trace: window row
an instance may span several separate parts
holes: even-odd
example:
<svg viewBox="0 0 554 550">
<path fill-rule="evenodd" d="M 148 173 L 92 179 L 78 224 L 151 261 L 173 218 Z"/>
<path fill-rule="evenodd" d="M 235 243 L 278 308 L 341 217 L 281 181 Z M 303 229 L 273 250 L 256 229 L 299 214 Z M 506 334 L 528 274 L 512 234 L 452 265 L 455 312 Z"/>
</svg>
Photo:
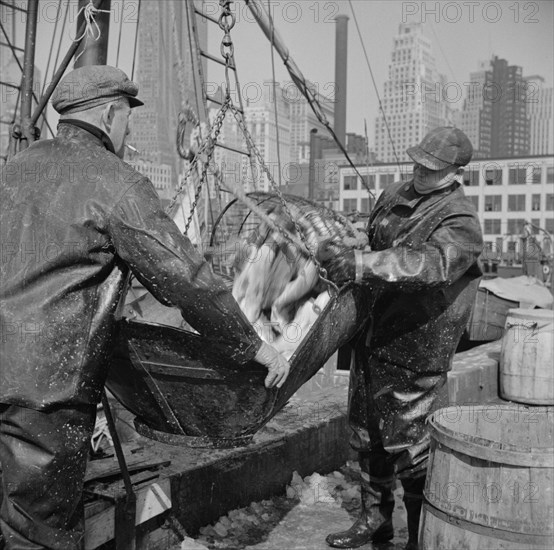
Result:
<svg viewBox="0 0 554 550">
<path fill-rule="evenodd" d="M 363 184 L 361 185 L 359 176 L 355 175 L 350 175 L 344 176 L 343 183 L 343 190 L 357 190 L 361 188 L 375 189 L 377 181 L 381 187 L 395 182 L 397 179 L 396 173 L 374 174 L 362 176 Z"/>
<path fill-rule="evenodd" d="M 508 185 L 537 184 L 541 183 L 541 166 L 534 166 L 529 169 L 526 165 L 521 167 L 509 168 L 507 183 Z M 501 168 L 484 169 L 483 177 L 485 185 L 502 185 L 507 182 L 503 182 L 503 172 Z M 463 181 L 465 186 L 478 186 L 480 182 L 479 178 L 481 170 L 473 168 L 464 172 Z M 546 172 L 546 183 L 554 183 L 554 167 L 548 166 Z"/>
<path fill-rule="evenodd" d="M 531 203 L 529 208 L 533 211 L 541 211 L 543 208 L 547 211 L 554 211 L 554 194 L 550 193 L 545 195 L 544 205 L 541 194 L 533 194 L 530 198 Z M 507 212 L 527 211 L 527 195 L 523 194 L 515 194 L 508 196 Z M 484 200 L 484 212 L 498 212 L 503 211 L 503 199 L 502 195 L 485 195 Z M 476 209 L 479 209 L 479 197 L 471 197 Z"/>
<path fill-rule="evenodd" d="M 524 234 L 525 226 L 528 220 L 520 218 L 510 219 L 505 221 L 498 219 L 485 219 L 483 222 L 483 231 L 484 235 L 522 236 Z M 554 231 L 554 218 L 545 219 L 544 227 L 540 222 L 540 220 L 536 219 L 531 220 L 531 227 L 528 226 L 533 234 L 539 234 L 540 232 L 539 227 L 551 233 Z"/>
</svg>

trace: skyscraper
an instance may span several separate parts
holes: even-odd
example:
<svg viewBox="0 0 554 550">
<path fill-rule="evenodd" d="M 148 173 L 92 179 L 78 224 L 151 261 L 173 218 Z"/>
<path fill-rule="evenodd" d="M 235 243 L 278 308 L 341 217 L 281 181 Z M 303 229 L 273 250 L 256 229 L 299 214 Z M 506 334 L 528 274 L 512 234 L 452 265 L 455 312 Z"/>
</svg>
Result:
<svg viewBox="0 0 554 550">
<path fill-rule="evenodd" d="M 495 56 L 491 61 L 490 73 L 492 73 L 491 84 L 485 91 L 485 101 L 491 102 L 491 149 L 490 153 L 492 157 L 524 156 L 529 154 L 529 126 L 528 128 L 526 93 L 527 87 L 522 75 L 522 67 L 508 64 L 507 60 Z"/>
<path fill-rule="evenodd" d="M 391 134 L 389 138 L 384 116 L 381 111 L 376 119 L 375 132 L 375 152 L 379 161 L 390 162 L 396 161 L 395 150 L 399 161 L 408 161 L 405 150 L 422 139 L 425 134 L 434 127 L 446 125 L 450 122 L 451 114 L 449 103 L 443 100 L 442 95 L 446 78 L 437 71 L 430 40 L 424 35 L 422 23 L 402 23 L 399 27 L 399 34 L 395 37 L 388 79 L 384 85 L 382 100 L 383 109 Z"/>
<path fill-rule="evenodd" d="M 461 110 L 456 112 L 455 117 L 455 123 L 468 137 L 472 143 L 474 150 L 474 158 L 485 158 L 490 157 L 491 145 L 492 105 L 490 101 L 485 101 L 486 91 L 491 85 L 492 78 L 492 74 L 489 69 L 490 65 L 490 61 L 482 61 L 479 66 L 479 70 L 470 74 L 470 81 L 466 87 L 467 93 Z"/>
<path fill-rule="evenodd" d="M 502 158 L 524 156 L 531 154 L 545 154 L 552 151 L 552 88 L 545 88 L 543 77 L 535 76 L 526 78 L 522 76 L 522 67 L 508 64 L 507 60 L 494 56 L 490 61 L 482 62 L 478 71 L 471 74 L 462 111 L 457 116 L 458 125 L 468 136 L 474 145 L 476 158 Z"/>
<path fill-rule="evenodd" d="M 527 85 L 526 95 L 527 111 L 529 123 L 529 136 L 530 142 L 529 147 L 531 155 L 541 155 L 554 154 L 554 129 L 553 120 L 554 102 L 553 87 L 544 87 L 544 78 L 537 75 L 525 77 Z"/>
<path fill-rule="evenodd" d="M 315 127 L 321 135 L 327 135 L 328 133 L 324 125 L 320 123 L 309 104 L 307 100 L 292 82 L 287 82 L 283 84 L 283 92 L 284 100 L 289 104 L 290 130 L 290 161 L 293 163 L 307 163 L 310 159 L 310 131 Z M 315 86 L 310 84 L 321 106 L 323 112 L 332 128 L 334 124 L 334 107 L 333 102 L 318 91 Z"/>
<path fill-rule="evenodd" d="M 276 184 L 280 183 L 279 170 L 279 160 L 281 169 L 281 182 L 285 184 L 290 175 L 291 126 L 288 103 L 285 101 L 283 91 L 279 83 L 264 81 L 258 98 L 254 101 L 249 100 L 244 108 L 244 119 L 246 127 Z M 220 166 L 225 179 L 231 178 L 234 183 L 242 185 L 246 192 L 257 190 L 267 191 L 272 189 L 269 178 L 256 158 L 254 174 L 250 168 L 247 156 L 221 148 L 216 148 L 215 162 Z M 234 116 L 227 114 L 218 141 L 228 146 L 245 151 L 247 150 L 246 142 Z M 277 122 L 275 116 L 275 102 L 277 106 Z M 215 116 L 217 109 L 210 112 Z"/>
<path fill-rule="evenodd" d="M 171 171 L 173 183 L 170 195 L 177 183 L 178 176 L 182 170 L 182 162 L 176 151 L 176 131 L 179 111 L 187 100 L 196 111 L 196 96 L 189 38 L 189 26 L 187 22 L 187 4 L 182 2 L 151 0 L 143 0 L 140 4 L 140 21 L 138 55 L 138 69 L 136 77 L 140 90 L 140 96 L 146 105 L 133 112 L 131 141 L 140 152 L 140 161 L 152 163 L 151 175 L 163 174 L 164 181 L 157 182 L 155 176 L 153 182 L 162 195 L 167 194 L 166 178 L 168 167 Z M 205 50 L 207 43 L 207 26 L 202 18 L 197 18 L 198 24 L 200 47 Z M 181 70 L 185 89 L 182 91 L 179 76 Z M 178 55 L 175 50 L 175 41 L 177 41 Z M 179 66 L 178 57 L 182 60 L 182 67 Z M 202 113 L 197 114 L 202 119 Z"/>
</svg>

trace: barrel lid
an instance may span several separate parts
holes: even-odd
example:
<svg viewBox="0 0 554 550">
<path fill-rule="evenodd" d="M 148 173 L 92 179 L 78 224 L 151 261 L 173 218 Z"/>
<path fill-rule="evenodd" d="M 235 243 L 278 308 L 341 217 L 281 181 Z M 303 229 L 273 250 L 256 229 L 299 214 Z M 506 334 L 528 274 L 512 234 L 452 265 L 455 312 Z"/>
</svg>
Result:
<svg viewBox="0 0 554 550">
<path fill-rule="evenodd" d="M 530 309 L 518 308 L 508 309 L 508 315 L 512 317 L 526 319 L 542 320 L 546 321 L 550 321 L 554 320 L 554 311 L 550 309 L 541 309 L 543 308 Z"/>
<path fill-rule="evenodd" d="M 547 468 L 554 468 L 554 425 L 551 420 L 554 409 L 546 407 L 533 407 L 492 403 L 483 405 L 451 406 L 440 409 L 431 414 L 427 420 L 431 437 L 441 444 L 459 453 L 502 464 Z M 531 429 L 535 432 L 531 438 L 521 437 Z M 531 439 L 535 444 L 527 444 Z"/>
</svg>

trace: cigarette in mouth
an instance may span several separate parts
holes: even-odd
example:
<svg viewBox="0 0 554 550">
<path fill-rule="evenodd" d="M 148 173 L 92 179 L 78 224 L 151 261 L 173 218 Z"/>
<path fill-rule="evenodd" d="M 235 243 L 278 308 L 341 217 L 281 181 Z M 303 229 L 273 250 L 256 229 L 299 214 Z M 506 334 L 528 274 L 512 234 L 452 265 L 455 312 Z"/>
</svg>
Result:
<svg viewBox="0 0 554 550">
<path fill-rule="evenodd" d="M 125 144 L 125 146 L 129 149 L 134 152 L 139 153 L 139 151 L 133 146 L 129 144 Z"/>
</svg>

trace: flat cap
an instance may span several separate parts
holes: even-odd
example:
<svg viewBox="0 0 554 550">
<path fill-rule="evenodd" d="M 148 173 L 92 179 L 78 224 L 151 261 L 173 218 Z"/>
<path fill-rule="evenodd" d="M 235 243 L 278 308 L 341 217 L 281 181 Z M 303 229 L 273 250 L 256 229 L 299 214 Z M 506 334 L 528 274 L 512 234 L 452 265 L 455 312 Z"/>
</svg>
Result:
<svg viewBox="0 0 554 550">
<path fill-rule="evenodd" d="M 412 160 L 426 167 L 431 170 L 440 170 L 445 168 L 450 165 L 463 166 L 470 162 L 473 152 L 473 147 L 469 139 L 462 131 L 457 128 L 448 126 L 449 127 L 439 127 L 432 130 L 425 136 L 419 145 L 407 149 L 406 152 Z"/>
<path fill-rule="evenodd" d="M 106 65 L 87 65 L 76 69 L 64 76 L 58 85 L 52 97 L 52 105 L 59 114 L 70 114 L 90 109 L 116 100 L 122 97 L 126 97 L 131 107 L 136 107 L 145 104 L 137 98 L 138 90 L 137 84 L 129 79 L 123 71 L 115 67 Z"/>
</svg>

